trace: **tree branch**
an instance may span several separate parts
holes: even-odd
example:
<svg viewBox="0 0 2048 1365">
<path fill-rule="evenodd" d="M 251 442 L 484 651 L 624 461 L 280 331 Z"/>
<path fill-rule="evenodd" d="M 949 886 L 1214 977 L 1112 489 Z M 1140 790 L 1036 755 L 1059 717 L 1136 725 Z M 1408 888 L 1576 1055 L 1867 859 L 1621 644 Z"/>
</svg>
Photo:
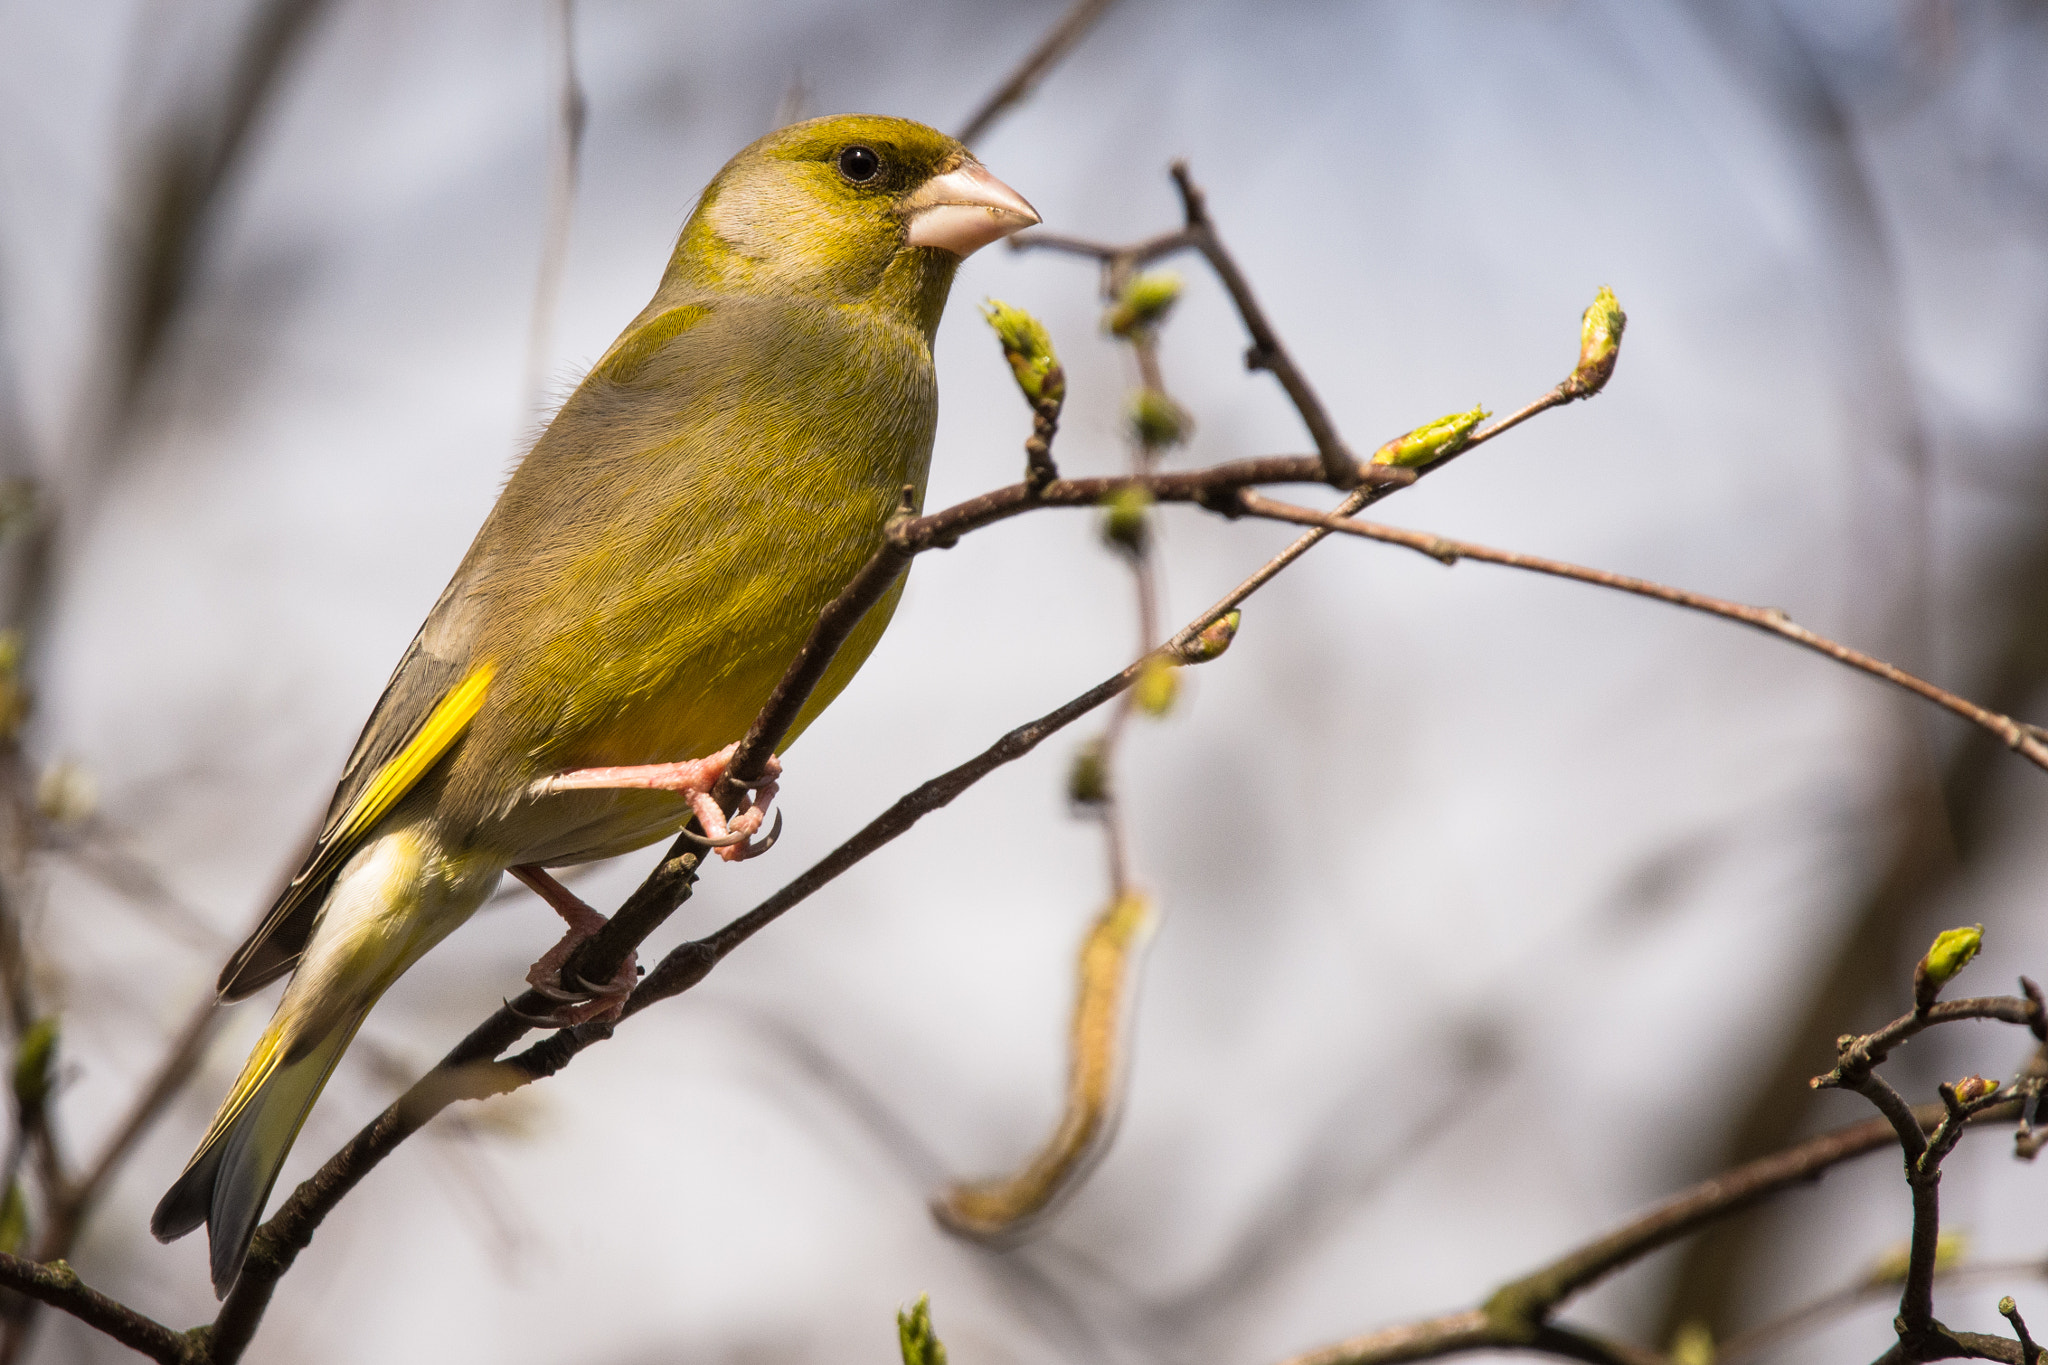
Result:
<svg viewBox="0 0 2048 1365">
<path fill-rule="evenodd" d="M 956 134 L 958 140 L 971 147 L 1009 110 L 1026 99 L 1036 86 L 1080 40 L 1094 24 L 1113 4 L 1115 0 L 1077 0 L 1063 16 L 995 91 L 991 93 Z"/>
<path fill-rule="evenodd" d="M 1914 693 L 1989 731 L 2036 766 L 2048 769 L 2048 746 L 2038 728 L 1992 711 L 1889 664 L 1793 623 L 1781 609 L 1750 606 L 1616 573 L 1381 524 L 1351 521 L 1341 509 L 1325 512 L 1273 500 L 1245 490 L 1238 494 L 1239 508 L 1248 515 L 1325 529 L 1413 549 L 1449 565 L 1467 559 L 1536 572 L 1643 596 L 1745 624 L 1787 640 Z"/>
<path fill-rule="evenodd" d="M 64 1312 L 118 1342 L 165 1365 L 181 1365 L 202 1358 L 199 1342 L 189 1334 L 177 1332 L 85 1285 L 64 1260 L 45 1263 L 0 1252 L 0 1285 Z"/>
</svg>

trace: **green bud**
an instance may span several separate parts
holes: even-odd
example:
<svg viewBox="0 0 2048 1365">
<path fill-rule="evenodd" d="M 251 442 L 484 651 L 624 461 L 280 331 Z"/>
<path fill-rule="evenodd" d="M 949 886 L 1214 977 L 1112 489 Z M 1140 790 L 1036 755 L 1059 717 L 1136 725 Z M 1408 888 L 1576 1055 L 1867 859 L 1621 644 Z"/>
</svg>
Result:
<svg viewBox="0 0 2048 1365">
<path fill-rule="evenodd" d="M 1158 654 L 1146 660 L 1133 686 L 1133 699 L 1138 708 L 1154 718 L 1163 717 L 1170 711 L 1177 696 L 1178 684 L 1174 665 Z"/>
<path fill-rule="evenodd" d="M 58 1039 L 58 1019 L 54 1016 L 46 1016 L 34 1023 L 18 1043 L 13 1072 L 13 1087 L 19 1107 L 26 1112 L 39 1109 L 47 1099 Z"/>
<path fill-rule="evenodd" d="M 1904 1284 L 1910 1271 L 1911 1242 L 1900 1242 L 1889 1249 L 1872 1264 L 1865 1277 L 1865 1283 L 1871 1287 Z M 1966 1258 L 1969 1245 L 1967 1235 L 1961 1232 L 1941 1232 L 1937 1238 L 1934 1269 L 1938 1275 L 1958 1268 Z"/>
<path fill-rule="evenodd" d="M 1115 490 L 1101 501 L 1104 512 L 1102 534 L 1109 543 L 1136 554 L 1143 553 L 1148 539 L 1149 511 L 1154 502 L 1152 496 L 1142 487 L 1130 486 Z"/>
<path fill-rule="evenodd" d="M 1917 1007 L 1924 1009 L 1932 1005 L 1945 985 L 1957 975 L 1976 955 L 1982 943 L 1983 926 L 1979 924 L 1942 932 L 1916 967 L 1914 976 L 1915 998 Z"/>
<path fill-rule="evenodd" d="M 19 1180 L 11 1183 L 0 1203 L 0 1250 L 11 1255 L 20 1255 L 28 1244 L 30 1228 L 27 1205 Z"/>
<path fill-rule="evenodd" d="M 946 1365 L 946 1351 L 931 1324 L 928 1295 L 924 1295 L 907 1311 L 899 1310 L 897 1317 L 903 1365 Z"/>
<path fill-rule="evenodd" d="M 1371 462 L 1375 464 L 1411 468 L 1427 466 L 1459 450 L 1467 443 L 1474 429 L 1490 415 L 1481 405 L 1468 411 L 1449 415 L 1415 429 L 1385 444 L 1376 451 Z"/>
<path fill-rule="evenodd" d="M 1703 1321 L 1689 1320 L 1680 1326 L 1674 1334 L 1667 1352 L 1670 1365 L 1713 1365 L 1717 1357 L 1717 1348 L 1711 1331 Z"/>
<path fill-rule="evenodd" d="M 96 811 L 98 794 L 96 783 L 90 772 L 76 762 L 62 761 L 45 769 L 38 780 L 36 792 L 36 809 L 45 818 L 57 824 L 77 824 L 89 818 Z"/>
<path fill-rule="evenodd" d="M 1136 276 L 1127 284 L 1117 302 L 1105 316 L 1104 326 L 1111 334 L 1128 340 L 1156 329 L 1180 297 L 1182 286 L 1181 278 L 1170 272 L 1154 272 Z"/>
<path fill-rule="evenodd" d="M 1997 1308 L 2001 1315 L 2009 1318 L 2017 1313 L 2016 1301 L 2011 1295 L 2001 1297 L 1997 1304 Z"/>
<path fill-rule="evenodd" d="M 1976 1075 L 1972 1075 L 1955 1082 L 1951 1088 L 1959 1101 L 1966 1104 L 1995 1094 L 2000 1089 L 2000 1081 Z"/>
<path fill-rule="evenodd" d="M 1627 319 L 1611 289 L 1603 285 L 1597 293 L 1595 301 L 1583 314 L 1581 349 L 1578 365 L 1563 386 L 1569 398 L 1584 398 L 1600 392 L 1612 375 L 1618 356 L 1619 346 Z"/>
<path fill-rule="evenodd" d="M 1036 408 L 1041 402 L 1060 405 L 1064 398 L 1064 376 L 1046 327 L 1029 312 L 990 298 L 983 306 L 983 315 L 996 334 L 1027 403 Z"/>
<path fill-rule="evenodd" d="M 1165 393 L 1151 389 L 1140 389 L 1133 394 L 1129 406 L 1129 418 L 1133 436 L 1139 444 L 1150 450 L 1158 451 L 1185 442 L 1192 433 L 1194 426 L 1192 417 Z"/>
<path fill-rule="evenodd" d="M 33 480 L 22 478 L 0 480 L 0 536 L 8 535 L 33 523 L 38 511 L 37 487 Z"/>
<path fill-rule="evenodd" d="M 1232 644 L 1241 622 L 1241 611 L 1233 610 L 1207 627 L 1181 652 L 1183 661 L 1189 663 L 1204 663 L 1221 656 Z"/>
<path fill-rule="evenodd" d="M 1068 795 L 1071 802 L 1084 806 L 1100 804 L 1108 798 L 1108 771 L 1103 742 L 1098 738 L 1087 742 L 1077 753 L 1068 775 Z"/>
<path fill-rule="evenodd" d="M 16 735 L 30 708 L 31 695 L 20 672 L 24 651 L 23 635 L 18 628 L 0 629 L 0 739 L 11 739 Z"/>
</svg>

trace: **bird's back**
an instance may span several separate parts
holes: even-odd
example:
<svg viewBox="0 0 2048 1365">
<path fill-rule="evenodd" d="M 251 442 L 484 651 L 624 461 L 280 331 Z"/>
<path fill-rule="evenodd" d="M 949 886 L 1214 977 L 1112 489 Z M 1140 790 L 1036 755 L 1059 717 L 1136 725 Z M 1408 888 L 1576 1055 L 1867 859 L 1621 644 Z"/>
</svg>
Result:
<svg viewBox="0 0 2048 1365">
<path fill-rule="evenodd" d="M 824 607 L 874 550 L 906 483 L 922 498 L 936 415 L 936 391 L 926 337 L 887 316 L 815 300 L 759 300 L 733 295 L 698 297 L 655 309 L 586 378 L 512 478 L 459 575 L 459 597 L 436 610 L 474 612 L 467 667 L 494 666 L 491 694 L 457 755 L 439 799 L 444 817 L 464 827 L 502 828 L 509 797 L 537 777 L 566 768 L 665 762 L 717 751 L 741 736 Z M 849 679 L 886 623 L 894 598 L 874 613 L 810 705 L 814 713 Z M 547 861 L 619 851 L 586 831 L 591 847 L 510 850 Z M 552 840 L 539 813 L 514 811 L 513 841 Z M 621 826 L 663 798 L 628 793 L 603 799 L 626 810 Z M 657 344 L 632 346 L 634 336 L 653 329 Z"/>
</svg>

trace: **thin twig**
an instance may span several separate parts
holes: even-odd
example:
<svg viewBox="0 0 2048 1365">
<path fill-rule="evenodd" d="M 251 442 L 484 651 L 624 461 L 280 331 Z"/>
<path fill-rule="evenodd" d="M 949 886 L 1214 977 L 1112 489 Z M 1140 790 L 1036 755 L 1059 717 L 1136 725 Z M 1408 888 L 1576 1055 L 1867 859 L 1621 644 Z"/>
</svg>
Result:
<svg viewBox="0 0 2048 1365">
<path fill-rule="evenodd" d="M 222 1016 L 210 991 L 199 1001 L 140 1094 L 82 1174 L 57 1200 L 39 1247 L 39 1259 L 48 1260 L 68 1255 L 82 1225 L 118 1167 L 184 1084 L 198 1064 Z"/>
<path fill-rule="evenodd" d="M 1447 564 L 1466 559 L 1532 571 L 1643 596 L 1745 624 L 1787 640 L 1914 693 L 1987 730 L 2035 765 L 2048 770 L 2048 744 L 2027 724 L 1992 711 L 1881 660 L 1795 624 L 1781 609 L 1746 605 L 1616 573 L 1391 526 L 1353 521 L 1340 509 L 1326 512 L 1276 501 L 1248 491 L 1239 494 L 1240 510 L 1249 515 L 1315 527 L 1410 548 Z"/>
<path fill-rule="evenodd" d="M 588 102 L 578 75 L 574 38 L 574 0 L 555 0 L 551 7 L 559 65 L 557 73 L 556 120 L 543 245 L 530 324 L 524 392 L 529 413 L 539 415 L 545 404 L 546 371 L 561 283 L 566 263 L 580 169 L 580 151 L 587 120 Z"/>
<path fill-rule="evenodd" d="M 1080 40 L 1094 24 L 1113 4 L 1115 0 L 1077 0 L 1028 55 L 969 118 L 957 135 L 959 141 L 970 146 L 976 143 L 999 118 L 1025 99 L 1045 76 Z"/>
<path fill-rule="evenodd" d="M 118 1342 L 165 1365 L 180 1365 L 204 1358 L 198 1343 L 191 1335 L 174 1330 L 85 1285 L 70 1266 L 62 1260 L 46 1263 L 0 1252 L 0 1285 L 65 1312 Z"/>
</svg>

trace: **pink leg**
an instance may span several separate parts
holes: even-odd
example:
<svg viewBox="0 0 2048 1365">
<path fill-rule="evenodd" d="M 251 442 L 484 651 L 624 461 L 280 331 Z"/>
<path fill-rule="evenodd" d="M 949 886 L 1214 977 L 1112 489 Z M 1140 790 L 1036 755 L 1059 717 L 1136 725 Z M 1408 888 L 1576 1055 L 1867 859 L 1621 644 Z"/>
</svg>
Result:
<svg viewBox="0 0 2048 1365">
<path fill-rule="evenodd" d="M 750 802 L 729 820 L 712 794 L 725 775 L 738 745 L 731 745 L 711 756 L 674 763 L 581 769 L 544 778 L 532 784 L 532 794 L 542 796 L 569 790 L 660 790 L 684 795 L 722 859 L 740 861 L 766 851 L 772 840 L 756 845 L 751 837 L 760 830 L 778 787 L 775 780 L 781 772 L 780 760 L 771 756 L 765 766 L 766 781 L 752 791 Z"/>
<path fill-rule="evenodd" d="M 567 922 L 568 930 L 564 937 L 530 968 L 526 981 L 539 993 L 558 1003 L 545 1021 L 553 1027 L 568 1027 L 596 1018 L 617 1019 L 638 978 L 637 955 L 629 955 L 612 980 L 597 989 L 581 993 L 565 988 L 560 973 L 574 950 L 608 923 L 606 917 L 589 907 L 538 865 L 511 866 L 511 874 L 534 891 Z"/>
</svg>

